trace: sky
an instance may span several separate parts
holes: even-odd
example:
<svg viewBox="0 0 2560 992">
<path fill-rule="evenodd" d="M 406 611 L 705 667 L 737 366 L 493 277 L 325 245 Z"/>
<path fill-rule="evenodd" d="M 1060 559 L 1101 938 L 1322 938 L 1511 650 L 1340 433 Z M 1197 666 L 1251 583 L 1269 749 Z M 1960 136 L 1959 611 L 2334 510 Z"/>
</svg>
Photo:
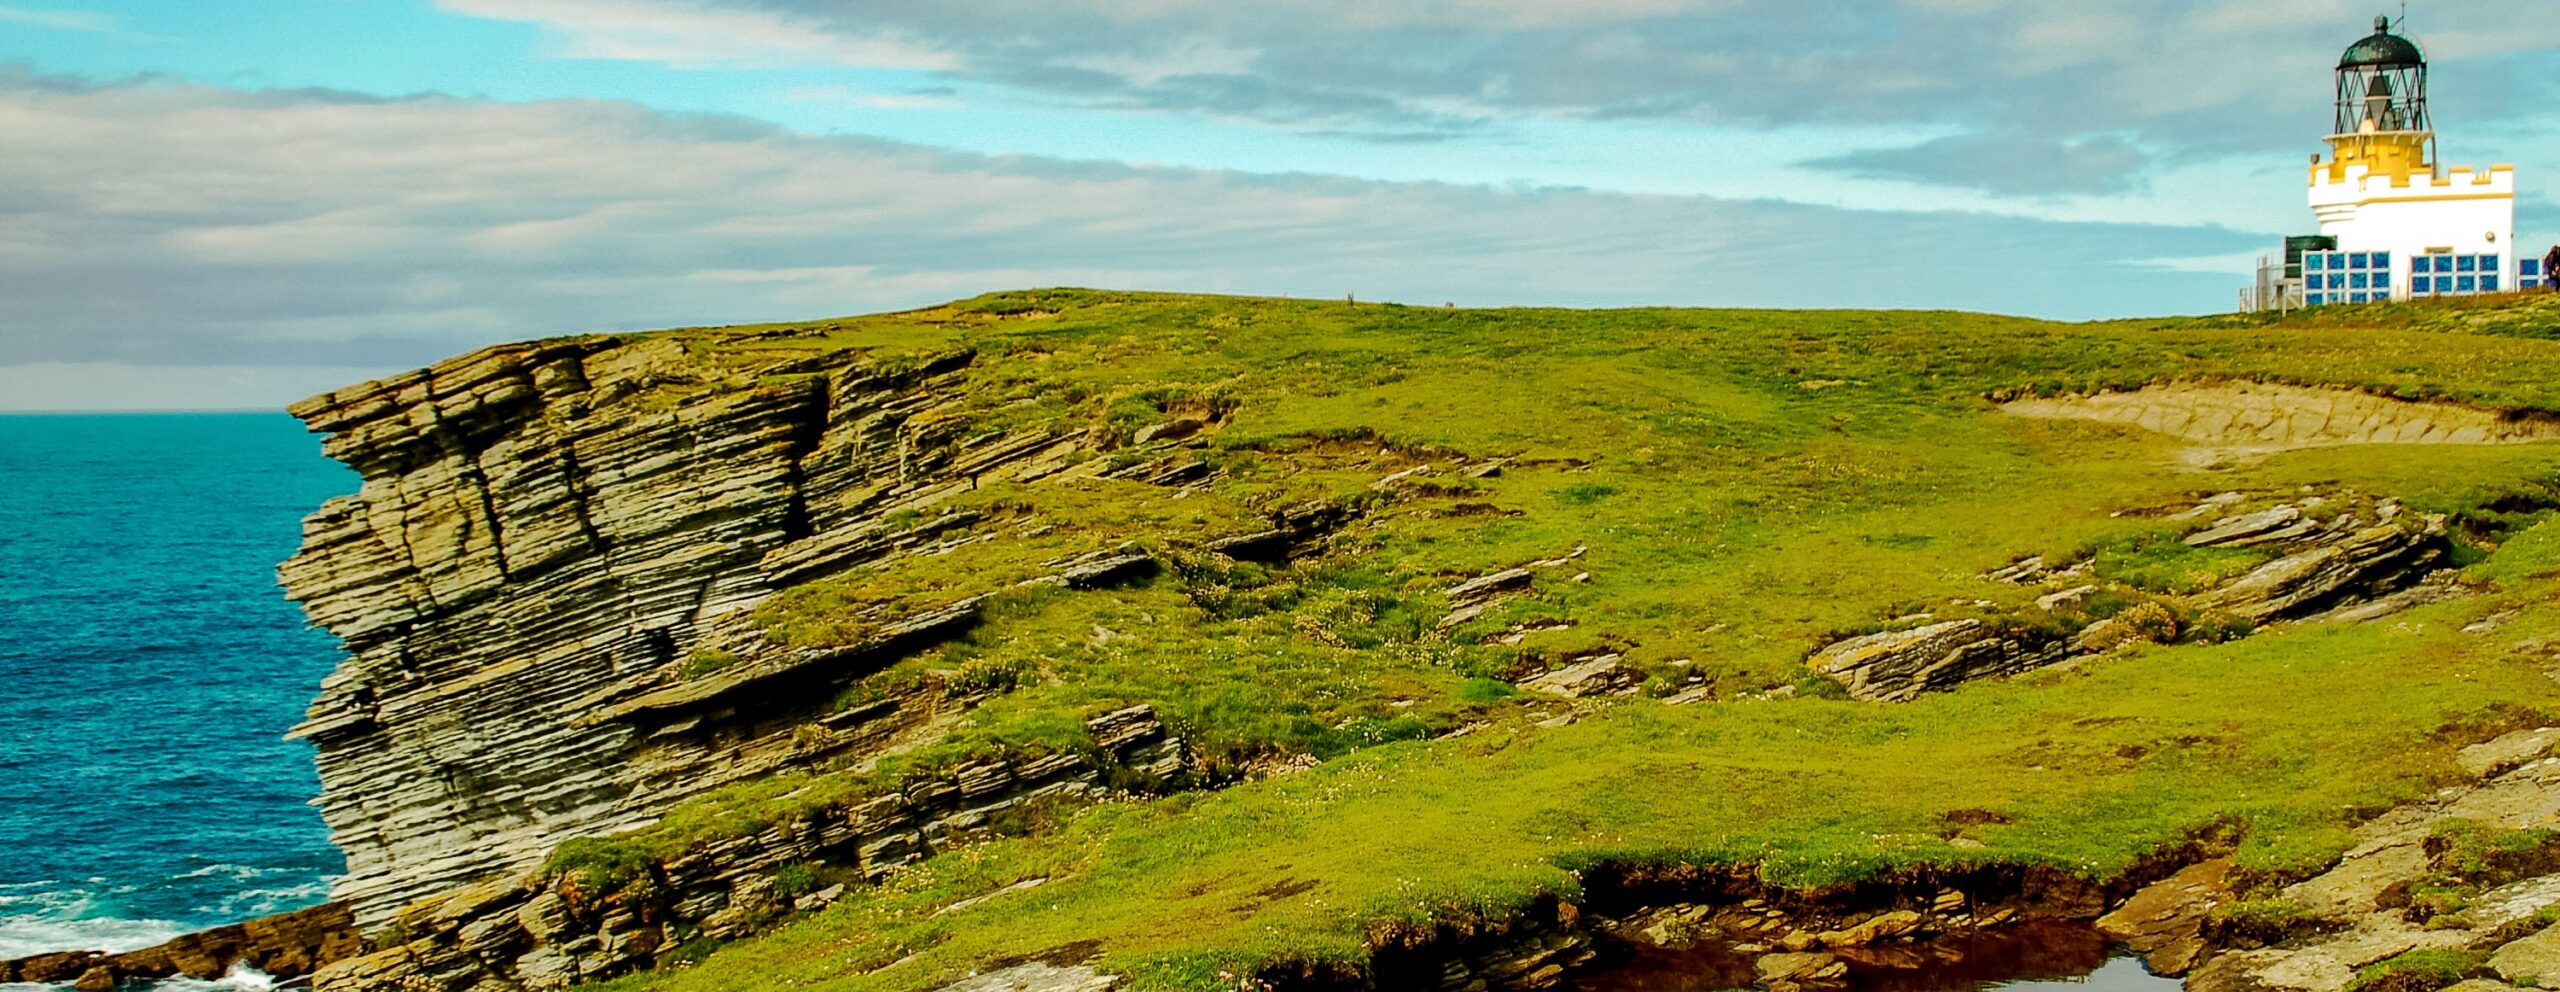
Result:
<svg viewBox="0 0 2560 992">
<path fill-rule="evenodd" d="M 2328 125 L 2331 69 L 2344 45 L 2369 32 L 2376 0 L 432 0 L 0 0 L 0 410 L 264 408 L 492 343 L 558 334 L 811 318 L 915 307 L 1000 289 L 1063 285 L 1458 304 L 1958 308 L 2073 319 L 2229 310 L 2254 258 L 2283 235 L 2317 229 L 2304 204 L 2303 167 Z M 2560 83 L 2560 4 L 2549 0 L 2419 0 L 2404 23 L 2433 59 L 2433 109 L 2448 162 L 2517 165 L 2521 243 L 2560 239 Z"/>
</svg>

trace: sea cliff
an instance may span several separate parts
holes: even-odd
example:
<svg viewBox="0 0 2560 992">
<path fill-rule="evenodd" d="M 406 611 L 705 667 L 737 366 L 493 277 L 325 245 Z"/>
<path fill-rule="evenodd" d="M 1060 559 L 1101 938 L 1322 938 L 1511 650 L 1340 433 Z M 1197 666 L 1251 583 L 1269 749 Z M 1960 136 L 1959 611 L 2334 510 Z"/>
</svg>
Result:
<svg viewBox="0 0 2560 992">
<path fill-rule="evenodd" d="M 2232 893 L 2272 893 L 2329 869 L 2361 819 L 2453 779 L 2456 750 L 2560 712 L 2539 639 L 2560 630 L 2549 600 L 2558 345 L 2527 335 L 2543 308 L 2376 310 L 2364 325 L 2327 315 L 2069 326 L 1960 315 L 1491 311 L 1049 290 L 841 321 L 581 337 L 491 348 L 294 407 L 364 483 L 314 514 L 282 581 L 348 653 L 296 733 L 318 748 L 324 812 L 350 867 L 340 886 L 368 952 L 320 971 L 321 988 L 552 987 L 619 976 L 650 987 L 714 988 L 780 969 L 829 988 L 933 989 L 996 967 L 1074 988 L 1341 987 L 1549 988 L 1638 941 L 1766 931 L 1767 985 L 1826 983 L 1829 964 L 1776 957 L 2103 912 L 2192 862 L 2230 856 Z"/>
</svg>

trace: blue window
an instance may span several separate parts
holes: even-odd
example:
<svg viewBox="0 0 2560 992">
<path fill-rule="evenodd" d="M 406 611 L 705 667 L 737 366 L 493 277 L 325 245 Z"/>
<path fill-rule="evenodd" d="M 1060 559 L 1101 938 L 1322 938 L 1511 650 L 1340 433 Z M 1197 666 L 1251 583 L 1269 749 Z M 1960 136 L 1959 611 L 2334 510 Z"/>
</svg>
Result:
<svg viewBox="0 0 2560 992">
<path fill-rule="evenodd" d="M 2449 293 L 2453 291 L 2454 277 L 2440 275 L 2433 278 L 2435 293 Z"/>
<path fill-rule="evenodd" d="M 2307 269 L 2313 271 L 2325 270 L 2326 257 L 2323 253 L 2307 253 L 2304 257 L 2304 262 Z"/>
<path fill-rule="evenodd" d="M 2352 302 L 2359 303 L 2364 303 L 2371 302 L 2371 295 L 2366 292 L 2357 292 L 2352 294 Z"/>
<path fill-rule="evenodd" d="M 2520 261 L 2520 275 L 2527 277 L 2536 277 L 2540 275 L 2541 259 L 2525 259 Z"/>
<path fill-rule="evenodd" d="M 2389 301 L 2392 297 L 2390 292 L 2386 289 L 2379 289 L 2372 294 L 2374 301 L 2379 302 Z"/>
<path fill-rule="evenodd" d="M 2391 266 L 2391 252 L 2373 252 L 2371 267 L 2380 270 L 2388 270 Z"/>
<path fill-rule="evenodd" d="M 2317 292 L 2306 293 L 2306 305 L 2313 306 L 2325 305 L 2327 301 L 2326 294 Z"/>
<path fill-rule="evenodd" d="M 2359 271 L 2351 274 L 2350 279 L 2350 289 L 2369 289 L 2369 275 L 2365 272 Z"/>
<path fill-rule="evenodd" d="M 2419 267 L 2414 271 L 2423 272 L 2447 273 L 2451 271 L 2451 256 L 2436 255 L 2419 259 Z"/>
<path fill-rule="evenodd" d="M 2473 276 L 2459 276 L 2457 284 L 2458 292 L 2473 292 L 2477 290 L 2477 279 Z"/>
<path fill-rule="evenodd" d="M 2457 258 L 2457 271 L 2467 273 L 2477 271 L 2477 256 L 2464 255 Z"/>
<path fill-rule="evenodd" d="M 2327 278 L 2327 288 L 2334 290 L 2344 289 L 2346 276 L 2342 273 L 2332 273 Z"/>
<path fill-rule="evenodd" d="M 2496 273 L 2485 273 L 2479 277 L 2481 292 L 2498 292 L 2500 280 Z"/>
</svg>

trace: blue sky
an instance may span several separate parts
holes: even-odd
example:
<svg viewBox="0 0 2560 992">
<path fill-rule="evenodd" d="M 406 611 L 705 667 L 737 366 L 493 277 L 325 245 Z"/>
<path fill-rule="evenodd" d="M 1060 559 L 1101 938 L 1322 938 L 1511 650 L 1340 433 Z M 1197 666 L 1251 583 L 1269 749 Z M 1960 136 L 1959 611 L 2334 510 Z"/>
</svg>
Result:
<svg viewBox="0 0 2560 992">
<path fill-rule="evenodd" d="M 2310 227 L 2299 171 L 2326 124 L 2329 66 L 2374 14 L 2352 0 L 1878 0 L 1817 4 L 1724 0 L 858 0 L 0 0 L 0 299 L 0 409 L 271 405 L 485 343 L 556 333 L 829 315 L 917 305 L 993 289 L 1052 284 L 1506 304 L 1957 307 L 2078 318 L 2227 309 L 2251 253 Z M 2516 162 L 2523 177 L 2522 238 L 2560 237 L 2560 212 L 2540 178 L 2560 173 L 2560 19 L 2539 0 L 2413 4 L 2409 26 L 2436 59 L 2436 111 L 2449 161 Z"/>
</svg>

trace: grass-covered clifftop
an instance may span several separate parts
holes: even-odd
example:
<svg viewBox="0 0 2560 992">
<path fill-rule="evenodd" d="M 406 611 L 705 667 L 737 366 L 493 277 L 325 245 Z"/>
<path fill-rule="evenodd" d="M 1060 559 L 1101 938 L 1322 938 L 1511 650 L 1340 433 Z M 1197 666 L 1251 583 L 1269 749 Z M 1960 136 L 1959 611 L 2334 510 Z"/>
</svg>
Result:
<svg viewBox="0 0 2560 992">
<path fill-rule="evenodd" d="M 1213 988 L 1277 961 L 1354 962 L 1401 924 L 1502 916 L 1545 896 L 1578 897 L 1578 870 L 1598 864 L 1754 866 L 1776 884 L 1818 886 L 1924 864 L 2032 863 L 2103 876 L 2218 825 L 2237 835 L 2243 865 L 2276 875 L 2334 858 L 2354 816 L 2424 792 L 2455 746 L 2560 703 L 2550 639 L 2558 635 L 2560 444 L 2343 444 L 2212 453 L 2137 427 L 2004 415 L 1999 399 L 2243 379 L 2456 402 L 2526 419 L 2560 415 L 2560 309 L 2546 300 L 2332 309 L 2287 320 L 2224 318 L 2069 325 L 1955 313 L 1483 310 L 1060 290 L 1001 294 L 916 312 L 798 324 L 663 332 L 705 369 L 754 367 L 773 354 L 856 348 L 893 367 L 973 353 L 958 432 L 1066 425 L 1085 431 L 1109 468 L 1155 463 L 1162 473 L 979 486 L 892 522 L 944 531 L 944 553 L 831 576 L 767 599 L 755 620 L 776 645 L 854 644 L 883 622 L 992 592 L 985 623 L 846 689 L 841 707 L 929 681 L 980 699 L 939 736 L 860 767 L 790 773 L 699 800 L 645 831 L 564 851 L 563 870 L 595 870 L 759 828 L 993 750 L 1076 749 L 1091 713 L 1148 702 L 1189 742 L 1212 789 L 1050 811 L 847 894 L 831 908 L 620 987 L 925 989 L 993 962 L 1088 949 L 1144 988 Z M 2067 667 L 1893 705 L 1845 701 L 1802 667 L 1813 649 L 1903 615 L 1954 610 L 2030 612 L 2044 588 L 1983 577 L 2026 554 L 2065 562 L 2096 551 L 2098 578 L 2162 590 L 2220 581 L 2249 565 L 2175 540 L 2210 521 L 2171 517 L 2216 492 L 2270 499 L 2306 491 L 2382 495 L 2452 518 L 2469 597 L 2366 623 L 2280 625 L 2234 641 L 2188 634 Z M 1306 504 L 1340 516 L 1321 552 L 1286 562 L 1203 549 Z M 1150 579 L 1103 590 L 1021 585 L 1061 558 L 1128 545 L 1167 564 Z M 1635 693 L 1574 700 L 1514 687 L 1552 666 L 1615 654 Z M 1452 619 L 1451 586 L 1533 562 L 1526 593 Z M 633 402 L 684 404 L 682 381 Z M 687 663 L 713 676 L 730 660 L 710 654 Z"/>
</svg>

